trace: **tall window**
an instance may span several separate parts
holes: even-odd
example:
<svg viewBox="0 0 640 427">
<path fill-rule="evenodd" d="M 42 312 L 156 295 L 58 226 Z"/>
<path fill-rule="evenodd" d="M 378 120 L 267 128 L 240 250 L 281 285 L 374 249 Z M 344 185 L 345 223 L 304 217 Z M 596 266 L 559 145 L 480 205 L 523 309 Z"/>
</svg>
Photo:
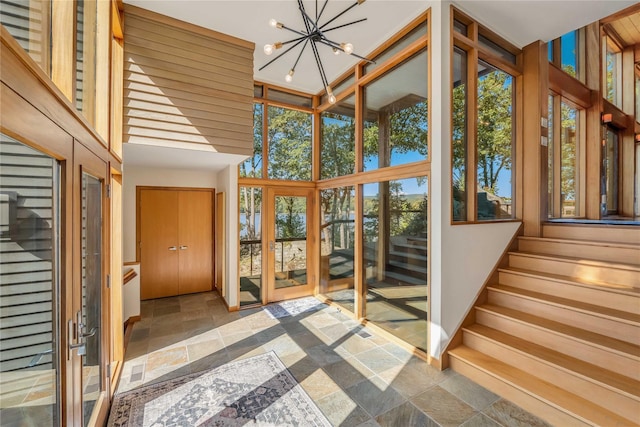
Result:
<svg viewBox="0 0 640 427">
<path fill-rule="evenodd" d="M 268 178 L 273 179 L 310 181 L 311 177 L 312 153 L 312 114 L 301 111 L 272 106 L 268 106 Z"/>
<path fill-rule="evenodd" d="M 584 40 L 584 29 L 579 29 L 567 33 L 557 39 L 553 40 L 548 43 L 548 57 L 549 61 L 573 77 L 583 82 L 585 79 L 584 61 L 585 57 Z"/>
<path fill-rule="evenodd" d="M 263 134 L 264 106 L 260 103 L 256 103 L 253 110 L 254 126 L 253 131 L 254 149 L 254 153 L 252 157 L 248 159 L 240 165 L 240 177 L 262 178 L 263 162 Z"/>
<path fill-rule="evenodd" d="M 602 86 L 604 90 L 603 97 L 616 106 L 622 108 L 622 55 L 620 47 L 608 36 L 603 36 L 603 79 Z"/>
<path fill-rule="evenodd" d="M 428 63 L 426 49 L 364 88 L 364 94 L 366 115 L 363 134 L 364 171 L 414 162 L 427 159 L 428 142 L 427 138 L 428 124 L 428 107 L 427 103 L 428 89 L 427 67 Z M 411 78 L 417 75 L 421 78 Z"/>
<path fill-rule="evenodd" d="M 355 173 L 355 97 L 351 96 L 321 114 L 321 163 L 320 168 L 321 180 Z"/>
<path fill-rule="evenodd" d="M 518 51 L 502 42 L 480 32 L 472 44 L 460 27 L 461 21 L 455 20 L 453 32 L 454 36 L 452 98 L 452 221 L 459 222 L 509 219 L 515 217 L 512 202 L 514 186 L 513 174 L 515 147 L 515 120 L 516 114 L 515 91 L 515 77 L 521 72 L 517 65 Z M 468 61 L 473 57 L 479 57 L 477 61 Z"/>
</svg>

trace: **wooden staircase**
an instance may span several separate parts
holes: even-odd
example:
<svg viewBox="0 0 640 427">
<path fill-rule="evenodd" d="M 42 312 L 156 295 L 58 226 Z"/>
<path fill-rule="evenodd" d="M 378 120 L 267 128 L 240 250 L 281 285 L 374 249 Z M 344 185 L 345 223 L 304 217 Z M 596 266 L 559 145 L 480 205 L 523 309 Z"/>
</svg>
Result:
<svg viewBox="0 0 640 427">
<path fill-rule="evenodd" d="M 471 315 L 472 319 L 462 330 L 462 344 L 448 352 L 451 368 L 551 423 L 560 426 L 586 425 L 613 426 L 627 426 L 640 425 L 640 227 L 628 226 L 545 224 L 542 238 L 519 237 L 518 251 L 508 253 L 508 267 L 498 269 L 497 283 L 488 286 L 486 294 Z"/>
</svg>

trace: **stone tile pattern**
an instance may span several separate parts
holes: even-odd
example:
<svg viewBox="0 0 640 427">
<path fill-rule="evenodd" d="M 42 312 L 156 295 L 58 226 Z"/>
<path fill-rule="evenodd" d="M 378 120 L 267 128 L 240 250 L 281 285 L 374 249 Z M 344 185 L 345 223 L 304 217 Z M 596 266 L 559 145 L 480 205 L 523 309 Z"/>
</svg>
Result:
<svg viewBox="0 0 640 427">
<path fill-rule="evenodd" d="M 273 352 L 232 362 L 204 372 L 190 374 L 174 379 L 141 387 L 116 395 L 111 411 L 108 426 L 113 427 L 152 425 L 174 426 L 205 425 L 228 427 L 253 423 L 259 425 L 327 427 L 331 424 Z"/>
<path fill-rule="evenodd" d="M 276 318 L 260 307 L 229 313 L 217 293 L 211 292 L 141 302 L 142 320 L 136 323 L 128 346 L 118 393 L 143 386 L 218 367 L 227 363 L 274 351 L 293 376 L 334 426 L 406 427 L 415 426 L 548 426 L 543 421 L 458 374 L 448 370 L 442 372 L 348 317 L 335 308 L 323 304 L 313 309 Z"/>
</svg>

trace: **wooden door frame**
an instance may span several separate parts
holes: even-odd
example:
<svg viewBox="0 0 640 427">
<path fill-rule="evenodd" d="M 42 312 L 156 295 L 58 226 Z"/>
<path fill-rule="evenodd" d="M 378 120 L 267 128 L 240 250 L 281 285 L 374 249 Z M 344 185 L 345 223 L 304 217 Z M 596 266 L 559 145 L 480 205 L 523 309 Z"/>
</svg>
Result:
<svg viewBox="0 0 640 427">
<path fill-rule="evenodd" d="M 317 285 L 316 274 L 316 237 L 317 233 L 315 207 L 315 188 L 299 188 L 270 186 L 263 188 L 263 210 L 262 227 L 265 237 L 262 242 L 262 250 L 266 255 L 262 261 L 263 265 L 262 270 L 267 274 L 263 277 L 264 291 L 262 295 L 262 304 L 312 295 L 316 292 Z M 269 243 L 275 240 L 275 196 L 284 196 L 307 197 L 307 215 L 306 219 L 307 237 L 306 245 L 307 263 L 307 284 L 290 289 L 275 290 L 275 251 L 269 251 Z"/>
<path fill-rule="evenodd" d="M 81 233 L 82 221 L 82 174 L 86 172 L 102 181 L 101 211 L 102 215 L 101 234 L 101 287 L 100 327 L 102 331 L 100 343 L 100 363 L 104 369 L 101 380 L 104 385 L 104 391 L 97 400 L 91 420 L 97 425 L 104 424 L 108 415 L 110 399 L 111 378 L 107 375 L 110 362 L 110 348 L 111 344 L 110 325 L 111 317 L 109 311 L 102 308 L 110 306 L 110 294 L 106 284 L 106 279 L 110 265 L 108 254 L 109 246 L 109 216 L 110 206 L 106 187 L 109 183 L 109 175 L 108 164 L 102 159 L 76 140 L 74 145 L 73 174 L 73 210 L 72 214 L 74 227 L 73 248 L 74 273 L 73 305 L 72 312 L 74 316 L 82 307 L 81 289 L 82 285 L 82 270 L 80 261 L 82 256 L 82 240 Z M 81 403 L 74 408 L 74 419 L 83 420 L 83 411 L 82 358 L 72 351 L 73 369 L 73 390 L 79 394 L 73 400 Z M 74 327 L 76 336 L 74 341 L 79 342 L 78 337 L 79 332 L 77 322 Z"/>
</svg>

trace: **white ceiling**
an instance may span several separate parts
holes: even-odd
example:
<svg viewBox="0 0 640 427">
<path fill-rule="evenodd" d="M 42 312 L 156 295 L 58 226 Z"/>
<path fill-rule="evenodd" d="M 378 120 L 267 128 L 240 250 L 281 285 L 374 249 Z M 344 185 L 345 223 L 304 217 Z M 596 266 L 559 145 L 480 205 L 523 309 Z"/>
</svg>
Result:
<svg viewBox="0 0 640 427">
<path fill-rule="evenodd" d="M 268 26 L 269 19 L 273 18 L 297 30 L 303 30 L 303 23 L 295 0 L 125 0 L 125 2 L 175 18 L 256 43 L 254 55 L 254 76 L 256 80 L 288 87 L 310 93 L 316 93 L 324 89 L 310 47 L 306 48 L 297 67 L 293 82 L 288 84 L 283 80 L 295 61 L 301 45 L 294 49 L 262 71 L 257 70 L 285 48 L 268 57 L 263 51 L 263 45 L 298 37 L 293 33 Z M 613 13 L 635 3 L 631 0 L 455 0 L 453 4 L 517 46 L 522 47 L 538 39 L 547 41 Z M 435 2 L 422 0 L 369 0 L 355 7 L 330 25 L 338 25 L 362 18 L 366 21 L 328 33 L 335 42 L 352 42 L 356 53 L 365 56 L 417 16 L 429 8 Z M 335 56 L 329 47 L 319 45 L 319 50 L 329 83 L 355 64 L 358 59 L 344 54 Z M 354 4 L 356 0 L 330 0 L 320 22 L 324 22 L 350 5 Z M 315 13 L 315 0 L 304 0 L 306 11 L 312 17 Z M 320 8 L 324 0 L 318 0 Z"/>
<path fill-rule="evenodd" d="M 254 54 L 254 79 L 310 93 L 317 93 L 323 89 L 320 77 L 310 47 L 306 48 L 297 67 L 293 83 L 285 83 L 284 78 L 295 61 L 301 45 L 262 71 L 257 70 L 284 49 L 269 57 L 263 53 L 264 44 L 288 40 L 296 35 L 285 30 L 278 30 L 267 25 L 271 17 L 297 30 L 303 30 L 303 23 L 295 0 L 123 0 L 127 3 L 253 42 L 257 45 Z M 546 41 L 616 12 L 634 3 L 630 0 L 453 0 L 455 6 L 518 47 L 523 47 L 536 40 Z M 369 0 L 349 11 L 330 26 L 339 25 L 365 17 L 367 21 L 330 32 L 331 39 L 337 42 L 349 42 L 353 44 L 355 53 L 365 56 L 438 1 L 414 0 Z M 126 167 L 139 165 L 163 168 L 179 168 L 220 170 L 231 164 L 239 164 L 245 157 L 215 153 L 125 144 L 124 153 Z M 329 83 L 354 66 L 358 59 L 343 54 L 336 56 L 328 47 L 318 46 Z M 356 0 L 330 0 L 326 8 L 321 23 L 353 4 Z M 303 0 L 309 16 L 315 15 L 315 0 Z M 414 87 L 402 91 L 422 95 L 423 90 Z M 372 104 L 384 105 L 385 100 L 372 100 Z M 410 75 L 415 67 L 411 66 L 404 70 Z M 408 84 L 412 78 L 398 80 Z M 319 8 L 325 1 L 318 0 Z"/>
</svg>

